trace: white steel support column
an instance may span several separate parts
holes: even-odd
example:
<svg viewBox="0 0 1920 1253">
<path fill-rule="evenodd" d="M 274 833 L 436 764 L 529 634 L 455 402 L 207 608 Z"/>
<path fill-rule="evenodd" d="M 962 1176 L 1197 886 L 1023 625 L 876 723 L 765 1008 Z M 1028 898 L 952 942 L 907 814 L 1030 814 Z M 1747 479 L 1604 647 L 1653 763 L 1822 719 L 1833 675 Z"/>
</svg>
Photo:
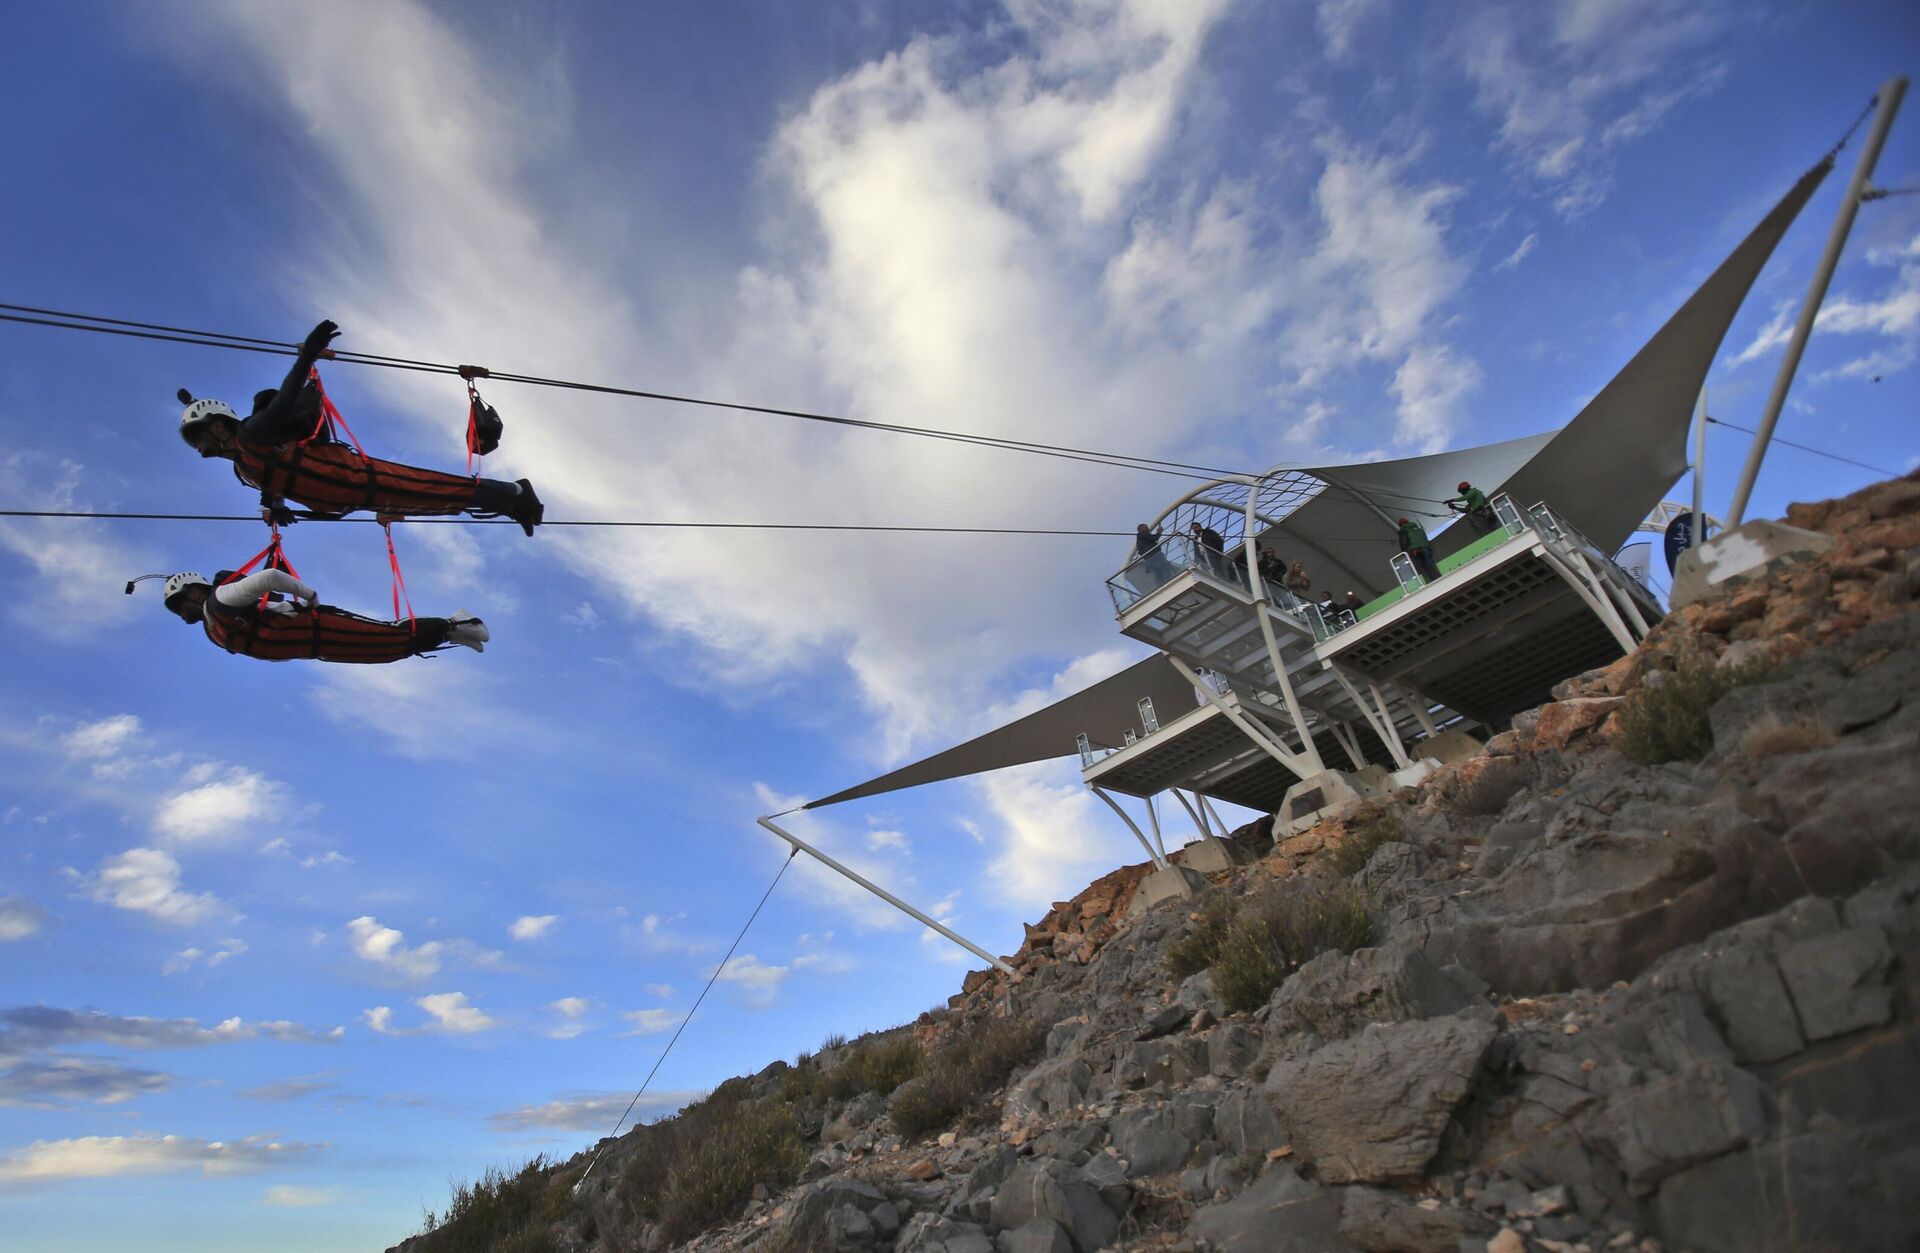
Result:
<svg viewBox="0 0 1920 1253">
<path fill-rule="evenodd" d="M 768 817 L 760 817 L 756 822 L 798 850 L 806 853 L 861 887 L 1000 970 L 1019 980 L 1019 974 L 1002 959 L 991 954 L 958 934 L 777 825 Z"/>
<path fill-rule="evenodd" d="M 1217 692 L 1180 658 L 1167 654 L 1170 663 L 1197 688 L 1203 692 L 1210 703 L 1286 769 L 1303 778 L 1320 771 L 1317 754 L 1314 759 L 1316 768 L 1310 772 L 1302 769 L 1305 759 L 1285 748 L 1272 733 L 1258 726 L 1224 701 Z M 1303 736 L 1310 745 L 1311 740 L 1301 727 Z"/>
<path fill-rule="evenodd" d="M 1171 789 L 1173 794 L 1187 811 L 1197 826 L 1202 838 L 1210 837 L 1213 833 L 1207 825 L 1200 812 L 1195 809 L 1193 805 L 1189 803 L 1184 795 L 1177 789 Z"/>
<path fill-rule="evenodd" d="M 1801 308 L 1726 518 L 1728 531 L 1740 526 L 1758 473 L 1820 307 L 1861 203 L 1870 196 L 1870 178 L 1909 82 L 1904 76 L 1897 76 L 1884 83 L 1877 93 L 1878 109 L 1847 188 L 1823 254 Z"/>
<path fill-rule="evenodd" d="M 1349 724 L 1345 722 L 1332 723 L 1332 731 L 1336 739 L 1347 754 L 1352 765 L 1356 771 L 1364 769 L 1367 763 Z"/>
<path fill-rule="evenodd" d="M 1428 737 L 1438 734 L 1437 728 L 1427 708 L 1428 702 L 1425 697 L 1411 689 L 1401 688 L 1402 697 L 1412 711 L 1417 722 Z"/>
<path fill-rule="evenodd" d="M 1632 652 L 1637 646 L 1620 615 L 1611 602 L 1597 597 L 1571 568 L 1549 547 L 1542 546 L 1544 559 L 1608 628 L 1624 651 Z"/>
<path fill-rule="evenodd" d="M 1301 711 L 1270 621 L 1271 603 L 1264 580 L 1259 577 L 1254 539 L 1257 528 L 1256 507 L 1262 478 L 1249 482 L 1243 551 L 1248 573 L 1249 587 L 1255 591 L 1255 612 L 1279 689 L 1291 720 L 1302 741 L 1302 755 L 1312 768 L 1301 777 L 1321 773 L 1325 768 Z"/>
<path fill-rule="evenodd" d="M 1195 796 L 1203 815 L 1211 819 L 1214 824 L 1218 827 L 1220 835 L 1225 838 L 1229 833 L 1229 829 L 1224 821 L 1213 808 L 1204 794 L 1196 792 Z"/>
<path fill-rule="evenodd" d="M 1391 723 L 1373 709 L 1342 671 L 1331 662 L 1323 664 L 1333 675 L 1402 769 L 1408 764 Z"/>
<path fill-rule="evenodd" d="M 1698 400 L 1695 419 L 1691 520 L 1689 547 L 1697 547 L 1708 539 L 1705 524 L 1704 497 L 1704 464 L 1706 452 L 1705 429 L 1707 422 L 1707 389 L 1703 384 Z"/>
<path fill-rule="evenodd" d="M 1137 824 L 1116 801 L 1101 788 L 1090 784 L 1090 789 L 1106 803 L 1122 820 L 1134 834 L 1156 866 L 1164 870 L 1168 864 L 1163 854 L 1156 849 Z"/>
<path fill-rule="evenodd" d="M 1369 683 L 1369 691 L 1379 712 L 1381 721 L 1387 729 L 1386 744 L 1400 769 L 1406 769 L 1412 763 L 1399 734 L 1398 727 L 1392 716 L 1389 705 L 1377 684 Z"/>
<path fill-rule="evenodd" d="M 1164 859 L 1166 850 L 1163 836 L 1157 814 L 1157 810 L 1152 796 L 1145 797 L 1145 803 L 1155 845 Z"/>
</svg>

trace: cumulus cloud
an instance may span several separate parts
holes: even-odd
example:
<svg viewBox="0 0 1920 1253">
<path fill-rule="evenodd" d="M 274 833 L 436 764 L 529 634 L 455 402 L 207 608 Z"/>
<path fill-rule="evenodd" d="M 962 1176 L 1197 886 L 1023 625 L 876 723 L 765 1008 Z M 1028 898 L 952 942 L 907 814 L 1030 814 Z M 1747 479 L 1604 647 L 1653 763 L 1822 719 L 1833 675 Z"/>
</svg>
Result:
<svg viewBox="0 0 1920 1253">
<path fill-rule="evenodd" d="M 59 1057 L 18 1061 L 0 1071 L 0 1105 L 48 1108 L 67 1103 L 80 1102 L 108 1105 L 125 1102 L 138 1096 L 164 1090 L 174 1081 L 172 1076 L 158 1072 L 122 1066 L 115 1062 L 92 1058 Z"/>
<path fill-rule="evenodd" d="M 417 760 L 461 759 L 472 756 L 494 742 L 498 727 L 499 703 L 489 679 L 466 668 L 443 666 L 335 666 L 320 675 L 310 690 L 310 698 L 324 716 L 349 731 L 373 733 L 388 741 L 400 755 Z M 537 742 L 541 738 L 530 730 L 525 742 Z M 453 527 L 426 527 L 430 531 L 454 531 Z"/>
<path fill-rule="evenodd" d="M 198 966 L 210 969 L 217 967 L 227 961 L 248 951 L 248 944 L 236 938 L 221 940 L 210 952 L 199 947 L 189 947 L 171 956 L 162 966 L 162 973 L 168 975 L 186 972 Z"/>
<path fill-rule="evenodd" d="M 630 1025 L 631 1029 L 621 1034 L 628 1036 L 636 1036 L 658 1034 L 671 1030 L 680 1022 L 683 1016 L 678 1011 L 662 1008 L 651 1008 L 624 1012 L 619 1016 Z"/>
<path fill-rule="evenodd" d="M 126 624 L 137 614 L 159 612 L 148 599 L 121 595 L 121 584 L 110 578 L 74 578 L 72 572 L 153 570 L 158 559 L 150 545 L 128 543 L 118 534 L 118 524 L 77 519 L 49 518 L 45 519 L 0 519 L 0 550 L 10 554 L 34 572 L 33 577 L 12 579 L 5 609 L 11 619 L 60 646 Z M 16 509 L 82 511 L 113 507 L 83 492 L 84 467 L 79 462 L 14 451 L 0 457 L 0 495 Z"/>
<path fill-rule="evenodd" d="M 466 994 L 458 992 L 432 993 L 415 999 L 412 1003 L 428 1015 L 428 1021 L 410 1028 L 394 1027 L 391 1007 L 379 1006 L 363 1011 L 363 1022 L 377 1034 L 392 1036 L 418 1035 L 432 1032 L 448 1034 L 474 1034 L 496 1028 L 500 1022 L 470 1003 Z"/>
<path fill-rule="evenodd" d="M 223 839 L 260 826 L 282 802 L 283 785 L 254 771 L 230 765 L 215 778 L 204 778 L 218 768 L 202 766 L 189 776 L 196 784 L 162 799 L 153 818 L 153 829 L 166 839 L 185 844 Z"/>
<path fill-rule="evenodd" d="M 11 942 L 25 939 L 40 932 L 53 918 L 45 909 L 26 897 L 25 896 L 0 896 L 0 942 Z"/>
<path fill-rule="evenodd" d="M 408 947 L 403 931 L 380 924 L 373 916 L 362 916 L 348 921 L 345 929 L 352 952 L 363 960 L 397 977 L 410 980 L 427 978 L 447 966 L 490 967 L 500 962 L 501 954 L 459 938 L 442 941 L 431 941 Z"/>
<path fill-rule="evenodd" d="M 96 901 L 176 925 L 188 925 L 231 913 L 212 893 L 189 893 L 183 889 L 180 864 L 163 850 L 136 847 L 108 859 L 85 882 L 89 896 Z"/>
<path fill-rule="evenodd" d="M 545 1033 L 549 1038 L 565 1040 L 575 1038 L 587 1031 L 591 1026 L 585 1019 L 592 1004 L 584 997 L 571 996 L 558 999 L 548 1004 L 547 1009 L 559 1019 L 547 1028 Z"/>
<path fill-rule="evenodd" d="M 489 1121 L 496 1130 L 507 1132 L 555 1130 L 606 1132 L 627 1110 L 633 1094 L 622 1092 L 573 1093 L 543 1104 L 523 1106 L 489 1115 Z M 672 1113 L 703 1094 L 696 1091 L 669 1091 L 644 1093 L 633 1109 L 643 1122 L 648 1114 L 657 1117 Z"/>
<path fill-rule="evenodd" d="M 236 1091 L 235 1095 L 243 1099 L 267 1102 L 281 1102 L 299 1099 L 332 1090 L 337 1087 L 328 1074 L 312 1074 L 248 1087 Z"/>
<path fill-rule="evenodd" d="M 99 1136 L 37 1141 L 0 1158 L 0 1187 L 39 1185 L 72 1179 L 191 1173 L 213 1176 L 242 1173 L 297 1161 L 327 1147 L 321 1144 L 282 1142 L 254 1136 L 236 1141 L 211 1141 L 173 1135 L 157 1136 Z"/>
<path fill-rule="evenodd" d="M 737 954 L 720 969 L 717 975 L 718 981 L 733 984 L 741 988 L 751 1003 L 762 1005 L 771 1004 L 780 984 L 791 974 L 790 967 L 763 963 L 753 953 Z"/>
<path fill-rule="evenodd" d="M 509 932 L 511 938 L 524 942 L 531 942 L 544 936 L 558 919 L 557 915 L 546 915 L 542 916 L 522 916 L 510 925 Z"/>
<path fill-rule="evenodd" d="M 1877 297 L 1854 294 L 1829 295 L 1814 321 L 1814 339 L 1841 335 L 1881 341 L 1877 347 L 1813 376 L 1816 382 L 1891 374 L 1920 359 L 1920 235 L 1908 247 L 1869 250 L 1867 258 L 1869 265 L 1894 269 L 1894 276 Z M 1729 366 L 1738 367 L 1773 353 L 1787 345 L 1800 311 L 1798 303 L 1783 303 L 1743 349 L 1729 359 Z"/>
</svg>

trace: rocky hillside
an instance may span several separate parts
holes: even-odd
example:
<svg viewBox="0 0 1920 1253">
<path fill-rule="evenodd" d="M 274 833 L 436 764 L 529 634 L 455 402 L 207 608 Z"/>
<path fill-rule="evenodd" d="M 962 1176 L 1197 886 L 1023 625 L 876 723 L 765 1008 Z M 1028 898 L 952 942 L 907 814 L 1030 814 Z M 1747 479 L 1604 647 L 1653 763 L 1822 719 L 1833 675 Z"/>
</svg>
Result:
<svg viewBox="0 0 1920 1253">
<path fill-rule="evenodd" d="M 1913 475 L 1837 502 L 1793 508 L 1788 521 L 1833 534 L 1837 547 L 1672 615 L 1635 655 L 1567 683 L 1474 758 L 1274 846 L 1262 822 L 1235 834 L 1244 865 L 1215 877 L 1202 900 L 1126 915 L 1144 866 L 1115 871 L 1029 928 L 1014 979 L 977 971 L 949 1006 L 901 1032 L 843 1045 L 729 1084 L 677 1121 L 624 1136 L 581 1189 L 582 1158 L 486 1182 L 407 1248 L 881 1250 L 903 1253 L 1091 1253 L 1092 1249 L 1282 1251 L 1866 1250 L 1920 1247 L 1920 904 L 1920 483 Z"/>
</svg>

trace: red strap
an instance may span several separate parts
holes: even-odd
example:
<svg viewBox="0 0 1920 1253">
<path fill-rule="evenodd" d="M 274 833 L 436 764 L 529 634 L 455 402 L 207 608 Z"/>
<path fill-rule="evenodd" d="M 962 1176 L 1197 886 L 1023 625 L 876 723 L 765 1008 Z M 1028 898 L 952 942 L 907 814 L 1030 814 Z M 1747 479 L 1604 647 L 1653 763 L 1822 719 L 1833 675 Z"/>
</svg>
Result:
<svg viewBox="0 0 1920 1253">
<path fill-rule="evenodd" d="M 403 597 L 405 601 L 410 632 L 415 629 L 416 623 L 414 612 L 394 546 L 390 523 L 382 523 L 393 579 L 393 609 L 394 621 L 398 621 Z"/>
<path fill-rule="evenodd" d="M 340 412 L 327 395 L 321 381 L 317 368 L 310 371 L 310 379 L 319 394 L 321 403 L 321 416 L 312 434 L 301 442 L 305 443 L 318 436 L 323 429 L 338 432 L 344 432 L 348 441 L 363 458 L 364 451 Z"/>
<path fill-rule="evenodd" d="M 265 560 L 264 569 L 281 569 L 298 580 L 299 576 L 285 556 L 278 528 L 273 526 L 269 544 L 228 577 L 222 584 L 237 582 Z M 263 594 L 258 607 L 264 610 L 272 594 L 268 592 Z"/>
<path fill-rule="evenodd" d="M 477 391 L 469 378 L 467 385 L 470 400 L 469 413 L 469 421 L 466 434 L 467 459 L 466 468 L 469 475 L 474 475 L 478 441 L 477 426 L 478 409 L 480 401 Z"/>
</svg>

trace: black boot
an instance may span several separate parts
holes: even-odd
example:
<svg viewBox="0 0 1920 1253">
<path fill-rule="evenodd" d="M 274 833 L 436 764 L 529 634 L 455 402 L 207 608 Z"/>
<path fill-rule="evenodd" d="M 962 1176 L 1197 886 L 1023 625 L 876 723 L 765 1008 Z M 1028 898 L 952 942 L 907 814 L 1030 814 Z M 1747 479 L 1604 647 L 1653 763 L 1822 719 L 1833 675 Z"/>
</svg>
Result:
<svg viewBox="0 0 1920 1253">
<path fill-rule="evenodd" d="M 525 534 L 531 538 L 535 529 L 544 520 L 544 505 L 535 492 L 529 480 L 521 479 L 516 482 L 520 490 L 507 515 L 520 524 Z"/>
</svg>

